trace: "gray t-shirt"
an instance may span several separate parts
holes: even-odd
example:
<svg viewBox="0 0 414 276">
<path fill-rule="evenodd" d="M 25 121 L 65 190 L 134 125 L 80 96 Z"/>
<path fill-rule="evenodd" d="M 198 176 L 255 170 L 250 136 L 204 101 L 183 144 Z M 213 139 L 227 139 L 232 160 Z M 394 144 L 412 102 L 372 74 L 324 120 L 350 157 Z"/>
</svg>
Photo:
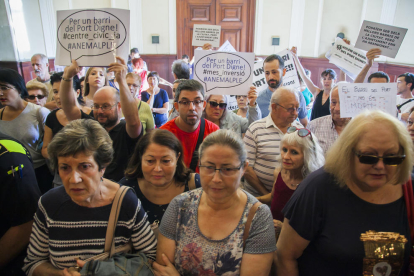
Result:
<svg viewBox="0 0 414 276">
<path fill-rule="evenodd" d="M 0 133 L 8 135 L 19 141 L 21 143 L 29 150 L 33 160 L 33 164 L 35 169 L 45 164 L 46 162 L 41 153 L 41 149 L 40 145 L 43 141 L 43 133 L 46 119 L 49 113 L 49 110 L 31 103 L 28 103 L 25 109 L 16 118 L 11 121 L 0 120 Z"/>
<path fill-rule="evenodd" d="M 228 236 L 221 240 L 212 240 L 204 236 L 201 232 L 198 226 L 198 207 L 203 190 L 199 188 L 186 193 L 183 193 L 172 200 L 165 213 L 161 222 L 160 231 L 164 236 L 176 242 L 175 263 L 175 267 L 181 275 L 197 275 L 202 272 L 209 275 L 214 273 L 216 275 L 240 275 L 240 268 L 243 253 L 256 254 L 265 254 L 276 250 L 276 244 L 274 227 L 271 212 L 267 205 L 261 205 L 257 210 L 252 222 L 249 234 L 244 251 L 243 250 L 243 234 L 249 211 L 253 204 L 258 200 L 245 191 L 248 198 L 245 209 L 235 230 Z"/>
</svg>

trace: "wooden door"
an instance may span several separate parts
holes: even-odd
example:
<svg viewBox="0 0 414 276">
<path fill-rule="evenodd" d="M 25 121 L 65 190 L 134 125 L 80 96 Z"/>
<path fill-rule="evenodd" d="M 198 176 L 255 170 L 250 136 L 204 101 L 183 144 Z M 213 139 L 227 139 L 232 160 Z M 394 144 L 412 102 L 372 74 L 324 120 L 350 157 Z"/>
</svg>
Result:
<svg viewBox="0 0 414 276">
<path fill-rule="evenodd" d="M 246 52 L 253 52 L 255 14 L 256 0 L 177 0 L 177 58 L 180 58 L 184 54 L 190 55 L 190 60 L 194 54 L 195 47 L 191 46 L 192 43 L 193 29 L 194 24 L 221 25 L 221 39 L 220 44 L 223 44 L 228 39 L 237 51 Z"/>
</svg>

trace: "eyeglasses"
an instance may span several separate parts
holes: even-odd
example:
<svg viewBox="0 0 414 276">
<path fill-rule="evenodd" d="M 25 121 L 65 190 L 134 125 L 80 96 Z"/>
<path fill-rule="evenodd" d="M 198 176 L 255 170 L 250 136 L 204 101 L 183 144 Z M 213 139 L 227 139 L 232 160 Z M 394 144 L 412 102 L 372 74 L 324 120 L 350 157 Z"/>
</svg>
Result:
<svg viewBox="0 0 414 276">
<path fill-rule="evenodd" d="M 38 98 L 40 100 L 46 97 L 43 95 L 30 95 L 25 97 L 26 99 L 35 100 L 35 98 Z"/>
<path fill-rule="evenodd" d="M 200 173 L 201 173 L 212 176 L 213 175 L 217 172 L 215 171 L 219 171 L 222 176 L 230 176 L 234 175 L 236 171 L 238 171 L 244 166 L 244 162 L 242 162 L 240 166 L 236 168 L 226 168 L 228 167 L 222 168 L 218 168 L 220 169 L 215 168 L 215 166 L 204 166 L 200 164 L 199 169 L 200 167 Z"/>
<path fill-rule="evenodd" d="M 201 100 L 197 100 L 191 101 L 184 100 L 182 101 L 178 101 L 178 103 L 185 106 L 189 106 L 191 102 L 192 103 L 193 103 L 194 106 L 199 106 L 205 101 Z"/>
<path fill-rule="evenodd" d="M 395 166 L 400 165 L 404 160 L 406 156 L 405 155 L 395 156 L 382 156 L 368 155 L 360 154 L 355 151 L 354 150 L 355 155 L 359 158 L 359 162 L 363 164 L 366 164 L 373 165 L 378 163 L 381 158 L 383 160 L 384 165 Z"/>
<path fill-rule="evenodd" d="M 283 106 L 279 104 L 275 104 L 283 108 L 288 112 L 290 113 L 297 112 L 298 112 L 299 107 L 298 109 L 298 107 L 286 108 Z"/>
<path fill-rule="evenodd" d="M 220 109 L 225 109 L 227 107 L 227 103 L 219 103 L 212 101 L 207 102 L 214 108 L 218 107 L 218 105 Z"/>
<path fill-rule="evenodd" d="M 313 137 L 312 136 L 311 131 L 305 128 L 302 128 L 300 129 L 294 126 L 292 126 L 287 129 L 287 133 L 294 133 L 296 130 L 298 134 L 298 136 L 302 137 L 306 137 L 306 136 L 310 135 L 311 140 L 313 141 Z"/>
<path fill-rule="evenodd" d="M 102 111 L 108 111 L 112 109 L 112 108 L 118 104 L 119 103 L 115 103 L 114 105 L 105 104 L 101 106 L 97 105 L 95 105 L 95 104 L 91 106 L 91 109 L 94 110 L 99 110 L 101 107 Z"/>
</svg>

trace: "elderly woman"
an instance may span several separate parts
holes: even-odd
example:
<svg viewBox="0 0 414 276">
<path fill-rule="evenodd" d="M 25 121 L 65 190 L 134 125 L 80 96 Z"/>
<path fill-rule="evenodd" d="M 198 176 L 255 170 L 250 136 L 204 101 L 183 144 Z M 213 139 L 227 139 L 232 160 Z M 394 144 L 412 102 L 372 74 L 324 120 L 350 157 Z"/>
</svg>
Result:
<svg viewBox="0 0 414 276">
<path fill-rule="evenodd" d="M 278 275 L 361 275 L 363 269 L 364 245 L 360 238 L 362 233 L 371 230 L 379 232 L 395 232 L 408 238 L 403 259 L 398 261 L 403 268 L 399 275 L 403 275 L 407 270 L 411 245 L 411 238 L 403 187 L 409 178 L 413 162 L 412 152 L 413 144 L 408 133 L 401 122 L 392 116 L 379 111 L 365 111 L 351 120 L 327 154 L 325 167 L 311 174 L 302 182 L 285 207 L 283 213 L 285 217 L 280 237 L 277 244 L 277 263 Z"/>
<path fill-rule="evenodd" d="M 149 131 L 153 130 L 154 128 L 154 119 L 152 114 L 151 109 L 147 103 L 143 101 L 138 98 L 139 94 L 139 89 L 141 85 L 141 78 L 138 74 L 132 73 L 128 73 L 126 76 L 126 81 L 129 89 L 131 93 L 134 97 L 138 107 L 138 112 L 140 120 L 143 126 L 144 134 Z"/>
<path fill-rule="evenodd" d="M 0 133 L 10 136 L 22 143 L 29 151 L 33 160 L 33 164 L 35 171 L 37 181 L 42 194 L 46 192 L 52 187 L 53 175 L 51 174 L 41 153 L 42 143 L 42 138 L 44 131 L 45 120 L 49 113 L 49 110 L 45 108 L 23 100 L 28 94 L 24 80 L 18 72 L 10 69 L 0 68 L 0 102 L 5 108 L 0 109 Z"/>
<path fill-rule="evenodd" d="M 36 214 L 24 269 L 28 275 L 67 275 L 67 269 L 76 265 L 76 258 L 85 259 L 103 253 L 109 215 L 111 211 L 112 202 L 120 185 L 102 177 L 106 167 L 112 161 L 113 153 L 112 142 L 108 134 L 100 124 L 93 120 L 87 119 L 72 121 L 55 136 L 48 147 L 48 152 L 52 166 L 57 168 L 62 179 L 63 185 L 50 191 L 41 198 L 38 204 L 39 208 Z M 115 233 L 115 246 L 121 246 L 131 241 L 134 249 L 145 254 L 150 258 L 154 260 L 156 248 L 156 240 L 148 222 L 146 214 L 133 191 L 129 190 L 126 194 L 121 207 Z"/>
<path fill-rule="evenodd" d="M 147 79 L 149 84 L 149 88 L 145 91 L 141 93 L 141 99 L 149 104 L 153 113 L 155 124 L 158 129 L 160 127 L 167 122 L 167 116 L 169 104 L 169 100 L 167 92 L 165 90 L 158 87 L 159 81 L 159 76 L 157 72 L 153 71 L 148 74 Z"/>
<path fill-rule="evenodd" d="M 241 178 L 248 164 L 244 144 L 240 136 L 229 130 L 219 130 L 206 137 L 199 150 L 200 164 L 200 175 L 202 188 L 182 194 L 173 199 L 168 208 L 161 223 L 160 232 L 158 237 L 157 262 L 153 266 L 157 272 L 163 275 L 253 275 L 257 276 L 269 274 L 273 253 L 275 249 L 275 236 L 269 208 L 265 205 L 260 205 L 256 211 L 250 228 L 245 229 L 247 219 L 251 208 L 258 200 L 251 195 L 239 188 Z M 248 237 L 243 239 L 244 232 Z"/>
<path fill-rule="evenodd" d="M 27 85 L 26 87 L 28 94 L 29 95 L 25 97 L 25 100 L 32 103 L 43 107 L 46 103 L 46 101 L 48 97 L 49 92 L 44 84 L 38 82 L 34 82 L 34 83 Z"/>
<path fill-rule="evenodd" d="M 104 86 L 108 85 L 108 81 L 106 76 L 106 72 L 105 68 L 99 67 L 90 67 L 87 72 L 85 76 L 84 90 L 83 99 L 88 107 L 91 107 L 93 104 L 93 97 L 96 91 Z"/>
<path fill-rule="evenodd" d="M 255 121 L 261 119 L 261 111 L 259 107 L 256 102 L 257 96 L 256 90 L 250 90 L 247 96 L 249 104 L 248 117 L 244 118 L 237 115 L 233 112 L 227 112 L 227 97 L 224 95 L 207 95 L 206 100 L 207 104 L 205 109 L 203 112 L 203 117 L 208 120 L 214 123 L 220 127 L 220 129 L 224 129 L 231 130 L 240 135 L 240 137 L 244 136 L 250 124 Z"/>
<path fill-rule="evenodd" d="M 185 165 L 183 161 L 183 149 L 180 141 L 170 132 L 166 130 L 157 129 L 146 135 L 139 141 L 131 158 L 125 174 L 127 178 L 121 179 L 120 184 L 133 187 L 144 208 L 148 215 L 148 220 L 155 227 L 161 220 L 171 200 L 178 195 L 189 190 L 200 187 L 200 178 L 198 174 L 192 173 Z"/>
<path fill-rule="evenodd" d="M 325 160 L 322 149 L 319 145 L 317 138 L 312 136 L 312 134 L 308 129 L 304 128 L 299 129 L 295 127 L 289 127 L 286 132 L 281 141 L 281 152 L 279 160 L 282 166 L 277 166 L 274 172 L 275 182 L 271 193 L 257 198 L 263 203 L 270 204 L 276 233 L 281 231 L 283 218 L 282 210 L 293 194 L 299 185 L 309 174 L 323 166 Z"/>
</svg>

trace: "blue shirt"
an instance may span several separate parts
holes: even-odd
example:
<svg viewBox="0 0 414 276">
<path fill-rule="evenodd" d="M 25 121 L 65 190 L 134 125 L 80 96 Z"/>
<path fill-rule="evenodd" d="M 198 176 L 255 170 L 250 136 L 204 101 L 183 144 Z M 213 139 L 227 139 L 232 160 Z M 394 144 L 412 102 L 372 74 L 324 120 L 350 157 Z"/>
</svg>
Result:
<svg viewBox="0 0 414 276">
<path fill-rule="evenodd" d="M 167 92 L 163 89 L 160 89 L 159 93 L 155 95 L 154 99 L 153 108 L 163 108 L 164 103 L 169 102 L 168 96 Z M 163 114 L 153 112 L 154 120 L 155 123 L 157 128 L 158 128 L 167 122 L 167 113 Z M 149 93 L 145 91 L 144 90 L 141 94 L 141 100 L 145 102 L 149 101 Z"/>
<path fill-rule="evenodd" d="M 269 108 L 271 97 L 273 93 L 269 88 L 268 86 L 266 89 L 260 92 L 256 101 L 260 108 L 261 109 L 262 117 L 263 118 L 267 117 L 269 113 Z M 306 102 L 304 97 L 302 93 L 296 93 L 299 97 L 299 103 L 298 118 L 301 119 L 307 117 Z"/>
</svg>

